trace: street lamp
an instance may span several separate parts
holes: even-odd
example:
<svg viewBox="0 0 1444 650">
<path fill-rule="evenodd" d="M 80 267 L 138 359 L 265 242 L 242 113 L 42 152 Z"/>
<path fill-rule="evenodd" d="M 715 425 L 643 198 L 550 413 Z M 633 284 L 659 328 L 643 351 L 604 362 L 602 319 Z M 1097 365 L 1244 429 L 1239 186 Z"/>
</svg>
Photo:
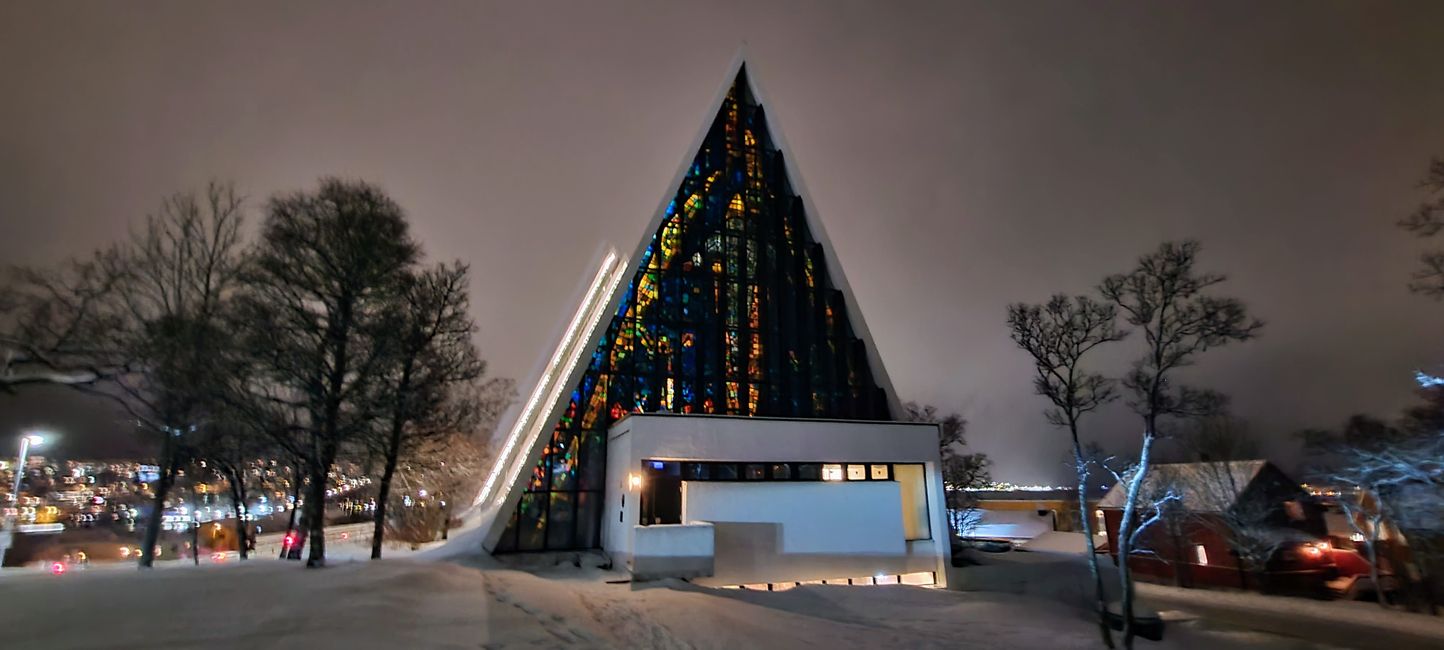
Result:
<svg viewBox="0 0 1444 650">
<path fill-rule="evenodd" d="M 11 496 L 11 501 L 17 501 L 20 493 L 21 482 L 23 478 L 28 454 L 31 447 L 40 445 L 44 443 L 44 439 L 41 435 L 35 434 L 28 434 L 21 436 L 19 453 Z"/>
</svg>

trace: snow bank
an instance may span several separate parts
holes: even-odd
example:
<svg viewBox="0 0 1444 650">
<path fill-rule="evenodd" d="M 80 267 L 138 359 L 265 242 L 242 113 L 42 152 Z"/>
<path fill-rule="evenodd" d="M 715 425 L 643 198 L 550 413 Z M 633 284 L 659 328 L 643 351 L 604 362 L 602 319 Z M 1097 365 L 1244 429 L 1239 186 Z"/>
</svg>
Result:
<svg viewBox="0 0 1444 650">
<path fill-rule="evenodd" d="M 977 523 L 968 530 L 966 537 L 978 539 L 1001 539 L 1018 540 L 1029 539 L 1054 529 L 1055 525 L 1054 517 L 1051 512 L 1041 515 L 1034 511 L 972 509 L 965 516 L 976 519 Z"/>
<path fill-rule="evenodd" d="M 1082 533 L 1054 531 L 1047 531 L 1025 542 L 1019 546 L 1020 550 L 1028 551 L 1057 553 L 1086 556 L 1087 550 L 1087 537 Z"/>
<path fill-rule="evenodd" d="M 1214 621 L 1266 632 L 1303 638 L 1327 638 L 1332 643 L 1365 648 L 1444 648 L 1444 619 L 1380 608 L 1377 604 L 1352 601 L 1325 601 L 1242 592 L 1187 589 L 1139 582 L 1137 590 L 1141 598 L 1157 607 L 1172 607 L 1206 617 Z"/>
</svg>

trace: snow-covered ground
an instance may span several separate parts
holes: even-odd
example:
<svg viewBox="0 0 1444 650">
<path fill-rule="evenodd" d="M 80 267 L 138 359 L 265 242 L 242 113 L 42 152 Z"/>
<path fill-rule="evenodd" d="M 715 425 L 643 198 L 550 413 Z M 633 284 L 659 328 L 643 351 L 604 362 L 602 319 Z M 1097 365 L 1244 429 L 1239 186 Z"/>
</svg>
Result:
<svg viewBox="0 0 1444 650">
<path fill-rule="evenodd" d="M 30 572 L 0 576 L 0 622 L 6 648 L 379 648 L 479 648 L 586 647 L 649 648 L 823 647 L 832 648 L 1100 648 L 1096 629 L 1081 611 L 1039 593 L 957 592 L 902 586 L 807 586 L 775 593 L 704 589 L 676 581 L 639 585 L 608 583 L 626 578 L 621 573 L 565 566 L 526 571 L 505 567 L 491 558 L 470 556 L 449 561 L 396 560 L 337 562 L 325 570 L 306 570 L 293 563 L 264 558 L 247 562 L 158 571 L 116 570 L 78 571 L 59 576 Z M 1170 626 L 1164 643 L 1140 642 L 1140 648 L 1326 648 L 1264 634 L 1209 628 L 1192 623 Z"/>
</svg>

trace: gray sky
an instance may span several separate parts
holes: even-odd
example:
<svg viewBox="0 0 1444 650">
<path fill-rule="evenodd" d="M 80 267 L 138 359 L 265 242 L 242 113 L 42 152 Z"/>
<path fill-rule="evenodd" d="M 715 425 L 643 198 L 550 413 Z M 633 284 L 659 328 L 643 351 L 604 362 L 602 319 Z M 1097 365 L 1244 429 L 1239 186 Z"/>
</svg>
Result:
<svg viewBox="0 0 1444 650">
<path fill-rule="evenodd" d="M 964 412 L 972 445 L 996 458 L 995 477 L 1016 482 L 1062 478 L 1063 435 L 1046 427 L 1030 387 L 1028 359 L 1009 342 L 1003 321 L 1006 303 L 1086 290 L 1167 238 L 1200 238 L 1205 268 L 1231 275 L 1225 290 L 1244 299 L 1268 324 L 1260 340 L 1207 354 L 1187 379 L 1233 394 L 1236 409 L 1282 449 L 1289 431 L 1333 424 L 1352 412 L 1391 413 L 1411 399 L 1411 372 L 1444 360 L 1444 308 L 1404 290 L 1420 244 L 1391 225 L 1421 199 L 1416 187 L 1430 155 L 1444 152 L 1444 3 L 1254 3 L 903 2 L 500 3 L 5 3 L 0 16 L 0 261 L 45 265 L 118 239 L 166 194 L 227 178 L 257 200 L 332 173 L 378 181 L 409 211 L 415 233 L 432 257 L 470 262 L 480 343 L 496 374 L 524 377 L 550 346 L 601 241 L 633 247 L 701 123 L 729 61 L 743 39 L 796 159 L 901 396 Z M 0 437 L 21 426 L 50 425 L 79 438 L 129 436 L 105 414 L 33 393 L 0 401 Z M 1119 407 L 1093 420 L 1089 434 L 1113 442 L 1135 436 L 1139 425 Z M 1117 349 L 1111 370 L 1138 351 L 1136 341 Z"/>
</svg>

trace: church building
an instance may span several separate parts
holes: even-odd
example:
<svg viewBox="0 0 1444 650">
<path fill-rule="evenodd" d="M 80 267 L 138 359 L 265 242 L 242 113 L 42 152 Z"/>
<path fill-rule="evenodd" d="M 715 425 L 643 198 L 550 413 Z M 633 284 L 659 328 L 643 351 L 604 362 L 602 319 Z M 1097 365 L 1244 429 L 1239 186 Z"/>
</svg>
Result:
<svg viewBox="0 0 1444 650">
<path fill-rule="evenodd" d="M 768 115 L 755 79 L 739 55 L 705 122 L 632 256 L 608 252 L 515 420 L 479 496 L 485 549 L 496 554 L 599 549 L 639 580 L 681 576 L 706 585 L 782 588 L 804 582 L 944 585 L 949 543 L 936 425 L 900 422 L 901 405 L 775 121 Z"/>
</svg>

